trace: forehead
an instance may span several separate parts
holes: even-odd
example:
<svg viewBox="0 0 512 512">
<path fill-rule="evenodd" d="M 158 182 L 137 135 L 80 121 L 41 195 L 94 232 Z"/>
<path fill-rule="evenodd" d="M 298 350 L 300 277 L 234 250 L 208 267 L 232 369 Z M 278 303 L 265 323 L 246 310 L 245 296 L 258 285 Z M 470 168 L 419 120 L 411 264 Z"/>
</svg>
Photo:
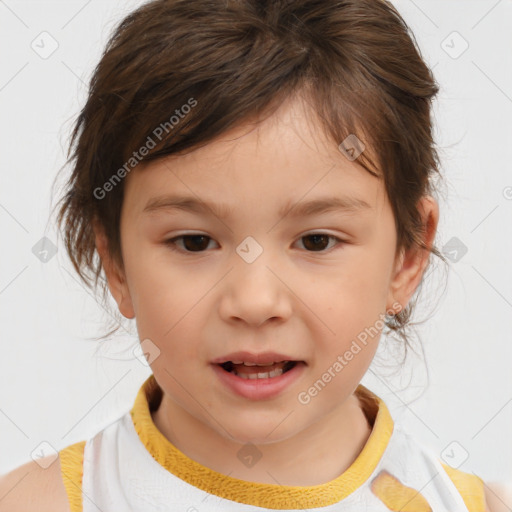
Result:
<svg viewBox="0 0 512 512">
<path fill-rule="evenodd" d="M 174 155 L 152 162 L 139 164 L 126 178 L 124 205 L 128 213 L 137 217 L 143 214 L 149 205 L 163 199 L 167 195 L 180 195 L 225 205 L 221 210 L 225 212 L 239 208 L 253 210 L 275 203 L 281 212 L 288 206 L 320 196 L 335 195 L 354 198 L 353 203 L 367 203 L 375 210 L 382 206 L 384 188 L 382 180 L 370 174 L 355 160 L 351 162 L 334 141 L 325 135 L 321 125 L 299 98 L 285 102 L 273 115 L 263 120 L 251 119 L 221 135 L 204 146 L 182 155 Z"/>
</svg>

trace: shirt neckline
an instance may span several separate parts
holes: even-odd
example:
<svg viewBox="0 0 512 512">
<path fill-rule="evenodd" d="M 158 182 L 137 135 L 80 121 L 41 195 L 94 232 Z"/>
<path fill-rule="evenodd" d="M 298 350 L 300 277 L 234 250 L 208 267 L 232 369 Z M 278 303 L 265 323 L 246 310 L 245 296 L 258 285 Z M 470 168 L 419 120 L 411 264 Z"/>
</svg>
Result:
<svg viewBox="0 0 512 512">
<path fill-rule="evenodd" d="M 158 429 L 152 420 L 151 411 L 156 410 L 162 398 L 162 391 L 155 379 L 151 374 L 142 385 L 138 392 L 130 413 L 135 429 L 142 443 L 155 460 L 165 469 L 177 477 L 197 488 L 225 499 L 253 506 L 274 509 L 303 509 L 328 506 L 337 503 L 348 496 L 363 484 L 370 477 L 381 458 L 390 440 L 395 425 L 385 402 L 360 383 L 355 392 L 361 403 L 366 416 L 372 428 L 371 434 L 357 458 L 340 476 L 328 482 L 312 486 L 291 486 L 251 482 L 224 475 L 205 466 L 190 458 L 174 446 Z"/>
</svg>

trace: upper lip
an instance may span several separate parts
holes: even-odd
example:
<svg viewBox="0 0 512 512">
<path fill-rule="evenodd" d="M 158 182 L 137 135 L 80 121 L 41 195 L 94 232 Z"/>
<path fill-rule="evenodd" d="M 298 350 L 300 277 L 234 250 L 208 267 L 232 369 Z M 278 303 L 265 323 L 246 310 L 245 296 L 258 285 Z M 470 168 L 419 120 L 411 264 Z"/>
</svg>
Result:
<svg viewBox="0 0 512 512">
<path fill-rule="evenodd" d="M 291 356 L 274 352 L 253 353 L 246 351 L 237 351 L 217 358 L 212 361 L 213 364 L 222 364 L 228 361 L 240 361 L 258 364 L 270 364 L 275 362 L 288 361 L 299 361 L 301 360 Z"/>
</svg>

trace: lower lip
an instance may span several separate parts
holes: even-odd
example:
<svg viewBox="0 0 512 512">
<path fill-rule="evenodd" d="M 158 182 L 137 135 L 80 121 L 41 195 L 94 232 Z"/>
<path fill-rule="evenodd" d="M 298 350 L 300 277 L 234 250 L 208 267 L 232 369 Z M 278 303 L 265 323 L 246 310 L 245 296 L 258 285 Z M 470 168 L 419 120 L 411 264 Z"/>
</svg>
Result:
<svg viewBox="0 0 512 512">
<path fill-rule="evenodd" d="M 256 400 L 268 399 L 274 397 L 297 380 L 304 371 L 305 363 L 299 362 L 293 368 L 277 377 L 252 379 L 245 379 L 225 370 L 219 364 L 213 364 L 214 371 L 216 372 L 222 382 L 236 394 L 245 398 Z"/>
</svg>

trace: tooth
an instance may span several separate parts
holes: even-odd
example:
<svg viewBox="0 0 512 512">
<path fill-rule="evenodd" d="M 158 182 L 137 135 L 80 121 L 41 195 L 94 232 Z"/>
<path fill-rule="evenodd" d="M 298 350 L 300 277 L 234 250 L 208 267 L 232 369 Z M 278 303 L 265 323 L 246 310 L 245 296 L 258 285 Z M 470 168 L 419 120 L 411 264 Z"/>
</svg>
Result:
<svg viewBox="0 0 512 512">
<path fill-rule="evenodd" d="M 234 364 L 243 364 L 243 361 L 230 361 Z"/>
<path fill-rule="evenodd" d="M 289 361 L 275 361 L 274 362 L 262 363 L 258 363 L 244 362 L 242 363 L 246 366 L 270 366 L 280 362 L 285 363 Z M 238 364 L 238 363 L 233 362 L 233 363 Z"/>
<path fill-rule="evenodd" d="M 247 374 L 249 375 L 239 374 L 235 372 L 234 371 L 235 375 L 236 375 L 244 379 L 250 379 L 252 380 L 260 378 L 271 378 L 279 376 L 283 373 L 283 369 L 276 369 L 270 372 L 262 372 L 255 374 Z"/>
</svg>

